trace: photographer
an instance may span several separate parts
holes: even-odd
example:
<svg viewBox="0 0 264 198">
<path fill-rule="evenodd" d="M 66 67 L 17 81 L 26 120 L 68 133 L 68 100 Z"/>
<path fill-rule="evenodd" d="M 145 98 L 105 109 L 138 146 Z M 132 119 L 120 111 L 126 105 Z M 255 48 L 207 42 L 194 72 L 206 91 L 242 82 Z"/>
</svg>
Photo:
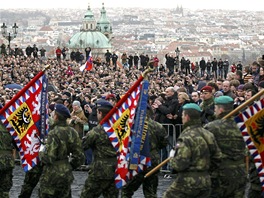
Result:
<svg viewBox="0 0 264 198">
<path fill-rule="evenodd" d="M 84 113 L 83 109 L 82 109 L 79 101 L 75 100 L 72 104 L 73 111 L 71 113 L 71 117 L 68 121 L 69 126 L 73 127 L 78 133 L 80 138 L 84 137 L 83 136 L 83 125 L 88 123 L 88 119 L 87 118 L 84 114 Z"/>
</svg>

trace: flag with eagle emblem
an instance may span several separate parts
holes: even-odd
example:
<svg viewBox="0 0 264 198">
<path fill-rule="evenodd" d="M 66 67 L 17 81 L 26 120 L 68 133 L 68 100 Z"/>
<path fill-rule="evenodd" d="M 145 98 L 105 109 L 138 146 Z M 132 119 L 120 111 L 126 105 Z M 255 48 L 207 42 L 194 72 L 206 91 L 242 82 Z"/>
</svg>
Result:
<svg viewBox="0 0 264 198">
<path fill-rule="evenodd" d="M 149 150 L 149 144 L 145 144 L 147 137 L 147 133 L 146 126 L 144 122 L 145 120 L 147 104 L 148 94 L 148 81 L 143 81 L 142 75 L 135 83 L 112 109 L 104 118 L 100 123 L 104 128 L 113 146 L 116 150 L 118 163 L 115 172 L 115 184 L 118 189 L 122 188 L 129 180 L 139 172 L 145 169 L 151 165 L 150 160 L 150 156 L 148 152 Z"/>
<path fill-rule="evenodd" d="M 245 142 L 251 155 L 254 159 L 254 161 L 262 187 L 262 191 L 264 191 L 264 168 L 263 170 L 264 164 L 264 99 L 260 99 L 262 100 L 256 102 L 245 110 L 235 117 L 235 120 L 241 132 Z"/>
<path fill-rule="evenodd" d="M 40 140 L 46 136 L 48 129 L 47 94 L 47 80 L 43 70 L 41 71 L 19 92 L 0 110 L 0 118 L 2 122 L 7 129 L 10 133 L 16 143 L 19 150 L 21 161 L 22 166 L 24 171 L 28 171 L 37 164 L 39 163 L 38 153 L 40 146 Z"/>
</svg>

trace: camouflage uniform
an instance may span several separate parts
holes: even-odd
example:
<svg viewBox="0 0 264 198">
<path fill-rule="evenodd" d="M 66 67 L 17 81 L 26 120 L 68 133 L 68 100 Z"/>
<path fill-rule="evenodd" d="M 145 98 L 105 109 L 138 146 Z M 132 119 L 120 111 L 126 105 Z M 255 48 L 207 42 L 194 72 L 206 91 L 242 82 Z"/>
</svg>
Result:
<svg viewBox="0 0 264 198">
<path fill-rule="evenodd" d="M 215 119 L 214 110 L 214 97 L 213 97 L 209 99 L 205 101 L 204 101 L 200 104 L 201 110 L 202 108 L 202 113 L 201 117 L 202 121 L 203 124 L 207 124 L 209 122 L 214 120 Z"/>
<path fill-rule="evenodd" d="M 144 175 L 155 167 L 160 163 L 160 155 L 159 153 L 161 149 L 167 146 L 167 138 L 165 138 L 167 134 L 167 133 L 164 127 L 159 123 L 150 119 L 148 119 L 148 128 L 150 145 L 151 167 L 147 170 L 136 175 L 127 185 L 122 188 L 122 196 L 123 198 L 127 198 L 132 197 L 135 191 L 143 184 L 143 192 L 145 197 L 153 198 L 157 197 L 158 177 L 158 171 L 145 179 L 144 180 Z"/>
<path fill-rule="evenodd" d="M 165 193 L 163 197 L 166 198 L 200 198 L 205 198 L 210 196 L 211 184 L 209 169 L 213 169 L 219 165 L 221 158 L 221 152 L 218 147 L 214 137 L 210 132 L 201 127 L 201 120 L 193 120 L 188 122 L 183 125 L 184 129 L 182 133 L 181 133 L 177 142 L 177 147 L 176 156 L 170 159 L 171 166 L 177 173 L 176 179 Z"/>
<path fill-rule="evenodd" d="M 14 159 L 12 153 L 13 147 L 14 149 L 12 142 L 13 140 L 10 134 L 6 128 L 4 127 L 2 123 L 0 125 L 0 179 L 0 198 L 8 198 L 9 196 L 9 192 L 12 187 L 13 181 L 12 183 L 13 174 L 12 174 L 14 166 Z"/>
<path fill-rule="evenodd" d="M 211 174 L 212 180 L 212 192 L 211 197 L 221 197 L 228 198 L 226 197 L 239 198 L 243 198 L 246 185 L 246 169 L 244 161 L 245 157 L 245 143 L 242 137 L 241 133 L 236 124 L 233 118 L 222 119 L 227 113 L 227 112 L 219 115 L 218 117 L 219 119 L 211 122 L 206 125 L 205 124 L 205 128 L 212 132 L 215 136 L 217 142 L 222 152 L 222 162 L 219 169 L 214 170 Z"/>
<path fill-rule="evenodd" d="M 114 197 L 118 198 L 118 190 L 115 185 L 115 170 L 117 163 L 117 159 L 116 152 L 109 139 L 103 127 L 99 124 L 99 125 L 95 127 L 84 136 L 83 141 L 83 149 L 86 150 L 90 148 L 92 149 L 94 155 L 94 159 L 90 167 L 91 167 L 88 173 L 88 177 L 85 182 L 83 189 L 82 188 L 81 198 L 91 197 L 94 198 L 99 197 L 102 193 L 104 197 L 114 198 Z"/>
<path fill-rule="evenodd" d="M 258 177 L 258 172 L 255 165 L 253 158 L 250 154 L 248 154 L 250 159 L 249 162 L 249 178 L 250 186 L 248 190 L 248 193 L 247 198 L 259 198 L 264 197 L 264 195 L 262 195 L 262 187 L 259 176 Z"/>
<path fill-rule="evenodd" d="M 21 189 L 20 196 L 19 194 L 18 198 L 26 198 L 31 197 L 31 195 L 35 187 L 38 183 L 41 175 L 42 174 L 42 170 L 43 168 L 41 163 L 39 163 L 30 170 L 27 173 L 26 171 L 24 182 Z"/>
<path fill-rule="evenodd" d="M 43 172 L 40 179 L 39 198 L 48 197 L 65 197 L 71 197 L 71 185 L 74 178 L 72 173 L 72 169 L 79 167 L 82 163 L 84 159 L 83 151 L 81 145 L 81 141 L 78 134 L 76 130 L 71 127 L 67 126 L 66 120 L 64 121 L 56 121 L 55 124 L 54 129 L 49 132 L 47 140 L 46 149 L 44 152 L 40 152 L 39 155 L 43 164 Z M 72 155 L 71 160 L 68 159 L 71 153 Z"/>
</svg>

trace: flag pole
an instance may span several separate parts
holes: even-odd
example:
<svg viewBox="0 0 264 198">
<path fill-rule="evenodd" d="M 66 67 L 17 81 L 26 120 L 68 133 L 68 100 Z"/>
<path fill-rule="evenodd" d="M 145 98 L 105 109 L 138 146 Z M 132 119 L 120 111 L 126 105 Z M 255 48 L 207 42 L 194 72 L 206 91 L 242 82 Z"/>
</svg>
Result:
<svg viewBox="0 0 264 198">
<path fill-rule="evenodd" d="M 147 173 L 144 177 L 145 178 L 149 177 L 150 176 L 157 171 L 164 165 L 168 163 L 171 158 L 172 157 L 170 157 L 166 159 L 159 164 Z"/>
<path fill-rule="evenodd" d="M 110 111 L 101 121 L 100 124 L 104 123 L 107 120 L 115 113 L 116 109 L 118 109 L 131 94 L 135 89 L 147 75 L 150 72 L 154 70 L 149 67 L 141 74 L 141 75 L 135 83 L 130 88 L 126 93 L 118 102 Z"/>
<path fill-rule="evenodd" d="M 244 109 L 255 100 L 264 94 L 264 89 L 263 89 L 248 100 L 243 103 L 236 108 L 228 114 L 221 119 L 226 119 L 234 115 L 238 112 L 242 110 L 243 109 Z M 155 167 L 144 176 L 144 178 L 147 178 L 148 177 L 157 171 L 164 165 L 169 162 L 170 158 L 170 157 L 166 159 L 160 163 L 160 164 Z"/>
<path fill-rule="evenodd" d="M 253 96 L 251 98 L 240 105 L 228 114 L 221 119 L 226 119 L 234 115 L 240 111 L 244 109 L 258 98 L 264 94 L 264 89 L 262 90 Z"/>
<path fill-rule="evenodd" d="M 43 75 L 46 70 L 50 68 L 50 65 L 48 65 L 44 67 L 33 79 L 20 90 L 10 101 L 6 104 L 5 105 L 0 111 L 0 115 L 1 114 L 11 105 L 8 104 L 11 104 L 15 102 L 25 91 L 39 79 L 39 77 Z"/>
</svg>

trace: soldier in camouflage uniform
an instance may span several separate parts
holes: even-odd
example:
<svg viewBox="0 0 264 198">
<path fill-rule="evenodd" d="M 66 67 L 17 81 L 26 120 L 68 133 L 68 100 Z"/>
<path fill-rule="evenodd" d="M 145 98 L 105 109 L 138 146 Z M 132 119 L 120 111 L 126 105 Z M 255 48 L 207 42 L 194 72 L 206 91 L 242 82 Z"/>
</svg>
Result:
<svg viewBox="0 0 264 198">
<path fill-rule="evenodd" d="M 61 104 L 56 104 L 54 109 L 55 109 L 54 119 L 55 121 L 54 129 L 49 132 L 45 149 L 40 148 L 39 156 L 42 162 L 43 166 L 43 172 L 41 176 L 40 181 L 39 198 L 60 198 L 62 197 L 67 198 L 71 198 L 71 185 L 74 179 L 72 171 L 81 165 L 84 159 L 84 156 L 82 148 L 80 139 L 77 131 L 71 127 L 66 124 L 66 119 L 71 117 L 68 108 Z"/>
<path fill-rule="evenodd" d="M 214 112 L 214 100 L 213 91 L 211 86 L 205 86 L 201 89 L 200 94 L 201 94 L 202 104 L 201 102 L 200 106 L 202 110 L 201 118 L 202 120 L 202 124 L 207 124 L 209 122 L 214 120 L 215 119 Z"/>
<path fill-rule="evenodd" d="M 88 173 L 88 177 L 85 182 L 84 186 L 81 193 L 81 198 L 93 197 L 92 198 L 100 197 L 101 193 L 105 197 L 114 198 L 118 198 L 118 190 L 115 185 L 115 170 L 117 163 L 117 157 L 116 152 L 109 139 L 103 127 L 99 124 L 86 134 L 83 139 L 83 149 L 86 150 L 91 148 L 94 155 L 94 159 L 91 165 L 91 168 Z M 97 114 L 98 122 L 100 122 L 103 118 L 112 108 L 112 104 L 107 101 L 103 99 L 100 99 L 96 102 L 97 106 Z"/>
<path fill-rule="evenodd" d="M 212 133 L 202 128 L 200 116 L 202 111 L 198 105 L 193 103 L 190 103 L 183 106 L 183 111 L 182 118 L 184 131 L 180 135 L 177 142 L 175 152 L 173 149 L 170 153 L 170 161 L 171 167 L 178 173 L 175 180 L 165 193 L 163 197 L 166 198 L 205 198 L 210 196 L 211 182 L 209 171 L 218 167 L 221 161 L 221 152 Z"/>
<path fill-rule="evenodd" d="M 255 165 L 253 157 L 248 153 L 249 157 L 249 178 L 250 186 L 249 186 L 247 198 L 262 198 L 264 197 L 264 193 L 262 191 L 262 185 L 259 178 L 257 168 L 256 170 L 256 165 Z"/>
<path fill-rule="evenodd" d="M 31 197 L 31 195 L 35 187 L 38 183 L 41 175 L 42 173 L 42 165 L 43 164 L 39 163 L 30 170 L 27 173 L 26 171 L 24 182 L 21 189 L 20 196 L 19 194 L 18 198 L 27 198 Z"/>
<path fill-rule="evenodd" d="M 211 174 L 212 180 L 212 192 L 210 197 L 217 198 L 228 198 L 226 197 L 235 198 L 241 198 L 244 196 L 246 184 L 246 169 L 244 159 L 245 161 L 245 150 L 246 146 L 240 131 L 237 125 L 232 117 L 225 119 L 221 119 L 233 110 L 233 106 L 234 102 L 232 98 L 228 96 L 221 96 L 216 98 L 215 99 L 215 113 L 217 120 L 211 122 L 204 126 L 206 130 L 207 129 L 213 133 L 220 148 L 222 153 L 222 161 L 219 169 L 214 170 Z"/>
<path fill-rule="evenodd" d="M 145 174 L 147 173 L 155 167 L 160 163 L 160 155 L 159 153 L 161 149 L 166 147 L 167 145 L 167 138 L 165 138 L 167 134 L 167 133 L 164 127 L 159 123 L 151 119 L 153 115 L 152 107 L 148 106 L 147 115 L 146 121 L 147 121 L 148 130 L 150 146 L 151 165 L 150 169 L 149 167 L 146 171 L 141 172 L 134 177 L 127 185 L 122 188 L 122 198 L 131 198 L 136 190 L 143 184 L 143 192 L 145 197 L 149 197 L 153 198 L 157 197 L 158 177 L 158 171 L 145 179 L 144 178 Z"/>
<path fill-rule="evenodd" d="M 7 129 L 6 129 L 2 123 L 0 123 L 0 198 L 8 198 L 9 196 L 9 192 L 12 187 L 13 181 L 12 183 L 13 174 L 12 174 L 14 166 L 14 160 L 12 152 L 14 147 L 13 142 L 13 140 L 10 134 Z"/>
</svg>

